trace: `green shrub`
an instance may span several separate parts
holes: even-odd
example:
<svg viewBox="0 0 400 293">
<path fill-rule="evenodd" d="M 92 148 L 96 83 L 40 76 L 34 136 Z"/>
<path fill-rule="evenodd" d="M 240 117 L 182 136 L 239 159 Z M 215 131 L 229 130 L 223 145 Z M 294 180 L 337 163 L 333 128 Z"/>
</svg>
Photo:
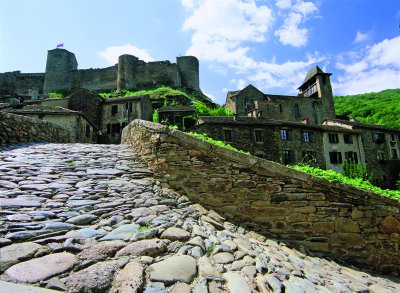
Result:
<svg viewBox="0 0 400 293">
<path fill-rule="evenodd" d="M 373 185 L 368 181 L 364 180 L 360 178 L 350 178 L 340 173 L 338 173 L 332 170 L 325 170 L 318 168 L 305 165 L 291 165 L 290 168 L 310 174 L 318 178 L 325 179 L 332 182 L 337 182 L 377 193 L 383 196 L 391 198 L 400 201 L 400 191 L 394 190 L 382 189 L 378 187 Z"/>
<path fill-rule="evenodd" d="M 356 163 L 354 161 L 350 160 L 346 160 L 346 161 L 343 165 L 343 167 L 344 175 L 349 178 L 356 179 L 354 178 L 359 178 L 363 180 L 370 181 L 371 177 L 368 173 L 364 164 Z"/>
<path fill-rule="evenodd" d="M 245 154 L 251 154 L 248 152 L 246 152 L 235 148 L 231 146 L 231 145 L 224 142 L 223 141 L 215 140 L 207 136 L 207 134 L 203 134 L 192 132 L 188 132 L 187 134 L 202 140 L 218 146 L 231 150 L 239 152 Z"/>
</svg>

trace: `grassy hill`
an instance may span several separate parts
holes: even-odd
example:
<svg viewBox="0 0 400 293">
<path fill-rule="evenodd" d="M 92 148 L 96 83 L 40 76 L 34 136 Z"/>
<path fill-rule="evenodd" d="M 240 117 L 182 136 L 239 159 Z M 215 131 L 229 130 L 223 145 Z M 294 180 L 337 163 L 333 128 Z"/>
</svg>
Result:
<svg viewBox="0 0 400 293">
<path fill-rule="evenodd" d="M 378 124 L 394 128 L 400 129 L 400 89 L 390 89 L 379 92 L 377 92 L 348 96 L 335 96 L 334 98 L 336 114 L 341 115 L 346 115 L 350 118 L 356 118 L 358 121 L 367 123 Z"/>
</svg>

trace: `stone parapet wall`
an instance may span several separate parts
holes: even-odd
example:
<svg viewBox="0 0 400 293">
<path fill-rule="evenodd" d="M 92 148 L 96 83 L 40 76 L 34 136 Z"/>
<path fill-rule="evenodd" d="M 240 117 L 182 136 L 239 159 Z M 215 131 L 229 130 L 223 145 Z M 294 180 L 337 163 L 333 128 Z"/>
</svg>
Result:
<svg viewBox="0 0 400 293">
<path fill-rule="evenodd" d="M 150 122 L 135 120 L 123 130 L 122 143 L 130 144 L 154 172 L 161 183 L 208 207 L 216 209 L 227 217 L 267 236 L 286 241 L 298 246 L 302 246 L 318 255 L 331 256 L 362 267 L 379 271 L 400 274 L 400 253 L 399 249 L 400 237 L 400 203 L 373 193 L 315 178 L 307 174 L 290 169 L 273 162 L 246 155 L 215 146 L 187 135 L 181 132 Z"/>
<path fill-rule="evenodd" d="M 0 146 L 4 146 L 14 144 L 32 142 L 72 142 L 70 133 L 64 128 L 52 123 L 40 120 L 3 112 L 0 111 Z"/>
</svg>

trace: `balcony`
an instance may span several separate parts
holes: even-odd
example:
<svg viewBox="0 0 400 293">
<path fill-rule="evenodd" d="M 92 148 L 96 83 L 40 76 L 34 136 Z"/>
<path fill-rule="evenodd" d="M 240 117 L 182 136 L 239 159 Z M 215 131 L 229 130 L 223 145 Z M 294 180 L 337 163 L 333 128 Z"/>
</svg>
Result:
<svg viewBox="0 0 400 293">
<path fill-rule="evenodd" d="M 318 92 L 317 85 L 316 83 L 315 83 L 310 86 L 303 92 L 303 96 L 305 97 L 309 97 L 313 95 Z"/>
</svg>

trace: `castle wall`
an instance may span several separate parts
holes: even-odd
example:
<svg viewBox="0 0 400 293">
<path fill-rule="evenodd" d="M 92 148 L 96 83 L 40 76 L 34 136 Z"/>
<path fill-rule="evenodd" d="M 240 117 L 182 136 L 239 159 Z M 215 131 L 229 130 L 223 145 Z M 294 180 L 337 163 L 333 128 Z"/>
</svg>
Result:
<svg viewBox="0 0 400 293">
<path fill-rule="evenodd" d="M 187 87 L 187 88 L 200 91 L 199 74 L 199 62 L 197 58 L 192 56 L 180 56 L 182 57 L 177 57 L 177 63 L 181 76 L 181 82 L 182 86 Z"/>
<path fill-rule="evenodd" d="M 46 94 L 50 92 L 63 89 L 68 90 L 74 87 L 75 80 L 77 72 L 78 65 L 74 54 L 64 49 L 54 49 L 48 51 L 47 61 L 46 65 L 45 78 L 43 88 L 43 92 Z"/>
<path fill-rule="evenodd" d="M 97 69 L 82 69 L 78 71 L 75 78 L 76 80 L 75 88 L 83 88 L 91 90 L 100 90 L 102 89 L 107 90 L 111 90 L 116 89 L 117 85 L 116 80 L 117 82 L 117 66 L 113 66 L 105 68 Z"/>
<path fill-rule="evenodd" d="M 45 77 L 44 73 L 22 73 L 19 71 L 0 73 L 0 87 L 4 87 L 10 89 L 12 92 L 15 91 L 21 94 L 28 95 L 30 90 L 34 89 L 38 90 L 39 94 L 41 94 L 43 89 L 44 81 L 44 77 Z"/>
<path fill-rule="evenodd" d="M 400 274 L 400 202 L 386 198 L 374 193 L 316 178 L 310 175 L 290 169 L 275 163 L 218 147 L 185 134 L 154 123 L 136 120 L 124 129 L 121 142 L 130 145 L 155 174 L 162 185 L 172 188 L 207 207 L 215 209 L 230 220 L 241 222 L 244 226 L 267 236 L 289 242 L 296 246 L 303 246 L 318 255 L 334 257 L 358 266 L 386 273 Z"/>
<path fill-rule="evenodd" d="M 158 86 L 170 86 L 179 87 L 182 85 L 180 76 L 177 64 L 171 63 L 168 61 L 161 61 L 157 62 L 148 62 L 150 63 L 141 62 L 138 64 L 136 74 L 137 87 L 142 88 Z"/>
</svg>

